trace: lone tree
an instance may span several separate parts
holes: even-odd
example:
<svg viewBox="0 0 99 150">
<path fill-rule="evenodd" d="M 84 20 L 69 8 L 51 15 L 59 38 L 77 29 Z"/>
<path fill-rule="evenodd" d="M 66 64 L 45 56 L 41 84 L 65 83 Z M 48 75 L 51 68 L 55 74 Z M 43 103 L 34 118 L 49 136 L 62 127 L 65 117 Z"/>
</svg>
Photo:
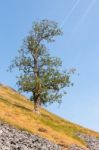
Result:
<svg viewBox="0 0 99 150">
<path fill-rule="evenodd" d="M 47 20 L 43 20 L 38 22 L 34 22 L 33 26 L 31 31 L 24 41 L 22 47 L 19 51 L 19 55 L 13 60 L 11 65 L 10 66 L 11 70 L 16 67 L 19 69 L 20 73 L 17 83 L 20 91 L 27 92 L 31 92 L 32 95 L 30 99 L 34 101 L 34 109 L 36 112 L 39 111 L 39 107 L 43 104 L 56 102 L 60 103 L 61 101 L 62 96 L 64 93 L 62 89 L 65 87 L 69 87 L 72 84 L 70 80 L 70 74 L 74 72 L 73 68 L 70 72 L 62 71 L 61 67 L 62 63 L 62 62 L 59 58 L 51 57 L 47 50 L 46 43 L 50 43 L 56 41 L 53 39 L 57 36 L 62 35 L 62 32 L 60 28 L 58 28 L 58 24 L 56 22 Z"/>
</svg>

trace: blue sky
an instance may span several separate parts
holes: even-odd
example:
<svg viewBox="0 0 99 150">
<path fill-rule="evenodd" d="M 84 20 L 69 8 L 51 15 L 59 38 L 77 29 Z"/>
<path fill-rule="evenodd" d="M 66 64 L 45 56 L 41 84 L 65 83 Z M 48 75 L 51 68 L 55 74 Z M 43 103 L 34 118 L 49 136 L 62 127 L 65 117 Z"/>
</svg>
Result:
<svg viewBox="0 0 99 150">
<path fill-rule="evenodd" d="M 48 46 L 52 55 L 57 56 L 61 58 L 63 62 L 63 68 L 66 69 L 73 67 L 77 69 L 76 74 L 72 78 L 74 85 L 73 87 L 67 89 L 68 94 L 63 97 L 63 101 L 60 106 L 56 104 L 48 107 L 49 110 L 71 121 L 89 128 L 99 131 L 99 1 L 97 0 L 13 0 L 0 0 L 0 65 L 1 63 L 0 70 L 0 82 L 13 87 L 17 88 L 15 84 L 16 80 L 15 76 L 16 76 L 17 72 L 16 71 L 12 73 L 6 72 L 7 68 L 11 61 L 17 54 L 17 50 L 21 47 L 23 38 L 26 37 L 31 28 L 33 22 L 42 19 L 48 19 L 53 20 L 58 22 L 64 33 L 62 37 L 57 38 L 56 42 Z"/>
</svg>

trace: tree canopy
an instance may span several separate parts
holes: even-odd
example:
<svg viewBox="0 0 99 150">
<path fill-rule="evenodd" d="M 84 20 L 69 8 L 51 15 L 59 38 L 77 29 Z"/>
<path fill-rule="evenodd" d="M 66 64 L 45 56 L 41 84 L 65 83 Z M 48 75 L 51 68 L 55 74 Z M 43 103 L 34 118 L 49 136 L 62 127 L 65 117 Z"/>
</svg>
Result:
<svg viewBox="0 0 99 150">
<path fill-rule="evenodd" d="M 59 103 L 62 101 L 62 97 L 64 93 L 63 89 L 72 85 L 72 82 L 70 81 L 70 77 L 72 73 L 74 73 L 75 69 L 72 69 L 68 72 L 61 69 L 62 65 L 62 61 L 58 58 L 57 57 L 53 57 L 50 55 L 46 45 L 50 43 L 55 41 L 55 37 L 62 35 L 62 32 L 57 23 L 53 21 L 45 20 L 40 20 L 42 21 L 34 22 L 32 28 L 32 29 L 29 34 L 25 39 L 23 43 L 22 47 L 18 52 L 19 54 L 15 58 L 10 66 L 10 69 L 17 68 L 19 69 L 20 73 L 18 77 L 17 84 L 20 91 L 27 92 L 31 92 L 32 95 L 30 99 L 34 101 L 34 110 L 38 112 L 38 109 L 41 104 L 45 104 L 57 102 Z"/>
</svg>

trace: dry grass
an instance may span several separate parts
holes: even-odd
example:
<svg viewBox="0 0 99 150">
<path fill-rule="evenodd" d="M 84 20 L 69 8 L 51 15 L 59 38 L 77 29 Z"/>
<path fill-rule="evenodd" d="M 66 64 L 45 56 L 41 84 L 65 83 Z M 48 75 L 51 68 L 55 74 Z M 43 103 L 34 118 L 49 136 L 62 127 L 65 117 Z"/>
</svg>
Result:
<svg viewBox="0 0 99 150">
<path fill-rule="evenodd" d="M 35 134 L 39 134 L 39 135 L 47 138 L 55 142 L 56 143 L 58 143 L 67 147 L 70 144 L 76 144 L 80 146 L 85 147 L 85 143 L 78 138 L 75 134 L 78 132 L 84 133 L 99 137 L 99 134 L 95 132 L 74 124 L 59 117 L 51 113 L 44 109 L 41 109 L 41 115 L 39 116 L 34 113 L 33 112 L 33 103 L 29 101 L 23 96 L 22 96 L 16 92 L 6 86 L 0 85 L 0 120 L 1 120 L 10 124 L 23 130 L 25 130 Z"/>
</svg>

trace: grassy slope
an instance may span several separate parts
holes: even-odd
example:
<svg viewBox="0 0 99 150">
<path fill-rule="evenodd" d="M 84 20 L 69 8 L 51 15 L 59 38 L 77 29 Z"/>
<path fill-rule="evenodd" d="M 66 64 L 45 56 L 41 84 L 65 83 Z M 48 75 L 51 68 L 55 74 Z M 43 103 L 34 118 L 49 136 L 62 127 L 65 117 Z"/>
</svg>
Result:
<svg viewBox="0 0 99 150">
<path fill-rule="evenodd" d="M 21 129 L 23 129 L 33 133 L 38 134 L 41 136 L 45 137 L 55 142 L 56 143 L 60 143 L 61 145 L 65 145 L 74 144 L 74 143 L 80 146 L 84 146 L 85 148 L 84 142 L 80 140 L 80 139 L 76 137 L 75 133 L 79 132 L 88 134 L 99 137 L 99 133 L 97 133 L 88 129 L 82 127 L 78 125 L 74 124 L 59 117 L 49 112 L 44 109 L 41 109 L 41 115 L 39 116 L 33 113 L 33 103 L 29 101 L 24 97 L 20 95 L 16 92 L 10 88 L 3 85 L 0 85 L 0 120 L 1 120 L 10 124 Z"/>
</svg>

